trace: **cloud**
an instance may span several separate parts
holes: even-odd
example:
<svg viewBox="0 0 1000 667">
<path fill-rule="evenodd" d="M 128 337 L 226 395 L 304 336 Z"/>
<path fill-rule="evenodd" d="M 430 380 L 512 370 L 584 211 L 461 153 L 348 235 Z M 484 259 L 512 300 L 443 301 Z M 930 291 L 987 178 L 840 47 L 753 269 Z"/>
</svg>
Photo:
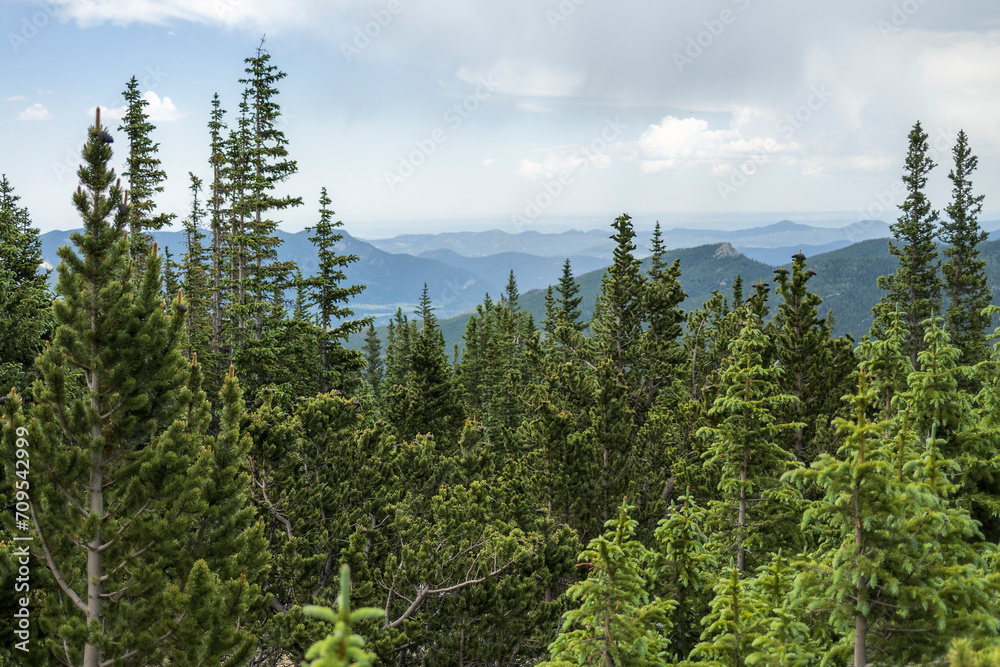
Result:
<svg viewBox="0 0 1000 667">
<path fill-rule="evenodd" d="M 169 122 L 177 120 L 182 116 L 171 99 L 165 96 L 161 99 L 155 92 L 150 90 L 145 92 L 142 97 L 148 102 L 145 111 L 151 121 L 156 122 Z M 121 119 L 127 110 L 127 105 L 123 106 L 102 108 L 102 113 L 108 118 Z M 92 115 L 94 110 L 92 109 L 88 112 Z"/>
<path fill-rule="evenodd" d="M 516 109 L 530 113 L 545 114 L 551 114 L 556 111 L 551 106 L 543 105 L 532 102 L 520 102 L 515 105 Z"/>
<path fill-rule="evenodd" d="M 9 102 L 26 101 L 27 99 L 28 98 L 22 95 L 15 95 L 10 97 L 5 98 L 5 101 Z"/>
<path fill-rule="evenodd" d="M 455 74 L 459 79 L 470 84 L 478 84 L 482 78 L 496 82 L 497 90 L 504 94 L 521 97 L 563 97 L 579 95 L 582 90 L 585 79 L 585 72 L 577 68 L 552 67 L 542 63 L 525 60 L 501 59 L 488 68 L 477 68 L 463 67 Z"/>
<path fill-rule="evenodd" d="M 666 116 L 660 123 L 649 126 L 635 144 L 639 158 L 639 168 L 642 173 L 649 174 L 667 170 L 674 171 L 685 169 L 697 165 L 707 165 L 717 173 L 724 172 L 731 168 L 731 163 L 762 155 L 772 156 L 788 154 L 800 150 L 800 144 L 792 142 L 782 143 L 771 137 L 763 136 L 743 137 L 743 131 L 755 114 L 754 110 L 738 109 L 733 114 L 733 118 L 729 129 L 710 130 L 708 121 L 694 117 L 681 119 L 674 116 Z"/>
<path fill-rule="evenodd" d="M 553 178 L 564 172 L 571 174 L 588 168 L 603 169 L 611 166 L 611 158 L 605 154 L 587 154 L 582 148 L 572 154 L 560 156 L 554 152 L 550 152 L 544 161 L 535 161 L 528 159 L 523 159 L 515 173 L 519 176 L 532 179 Z"/>
<path fill-rule="evenodd" d="M 488 167 L 491 165 L 495 163 L 495 159 L 491 158 L 487 158 L 482 161 L 482 165 Z"/>
<path fill-rule="evenodd" d="M 41 103 L 36 103 L 31 106 L 21 111 L 18 115 L 18 120 L 27 121 L 51 120 L 52 115 Z"/>
</svg>

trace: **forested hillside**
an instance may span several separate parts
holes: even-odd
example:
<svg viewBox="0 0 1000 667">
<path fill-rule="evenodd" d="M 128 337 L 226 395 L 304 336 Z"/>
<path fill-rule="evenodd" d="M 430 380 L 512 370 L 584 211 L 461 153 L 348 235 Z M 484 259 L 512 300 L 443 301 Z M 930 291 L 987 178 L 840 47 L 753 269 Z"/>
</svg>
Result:
<svg viewBox="0 0 1000 667">
<path fill-rule="evenodd" d="M 557 284 L 523 296 L 515 275 L 464 319 L 461 354 L 454 354 L 438 316 L 429 259 L 408 264 L 423 287 L 415 312 L 396 311 L 382 343 L 370 319 L 352 309 L 367 289 L 349 271 L 360 260 L 339 227 L 328 190 L 290 195 L 283 187 L 298 168 L 280 122 L 280 71 L 262 45 L 246 61 L 242 100 L 227 112 L 217 95 L 202 138 L 211 160 L 189 176 L 191 209 L 173 214 L 157 207 L 164 179 L 155 132 L 134 78 L 125 85 L 126 111 L 116 128 L 94 113 L 71 196 L 82 227 L 59 250 L 54 289 L 46 277 L 40 235 L 16 193 L 17 174 L 0 177 L 0 452 L 2 664 L 93 667 L 290 665 L 649 666 L 996 665 L 1000 659 L 1000 342 L 984 333 L 997 327 L 997 249 L 978 225 L 983 199 L 973 186 L 977 162 L 964 131 L 955 137 L 953 164 L 936 170 L 920 122 L 910 129 L 903 170 L 906 193 L 891 235 L 812 258 L 798 252 L 779 268 L 750 260 L 727 243 L 670 251 L 658 226 L 642 260 L 629 214 L 609 220 L 610 265 L 577 278 L 568 262 Z M 301 205 L 315 209 L 310 263 L 282 259 L 282 212 Z M 950 179 L 952 199 L 931 203 L 925 186 L 929 177 Z M 155 239 L 175 221 L 182 229 L 169 254 Z M 344 346 L 351 335 L 365 337 L 361 351 Z"/>
</svg>

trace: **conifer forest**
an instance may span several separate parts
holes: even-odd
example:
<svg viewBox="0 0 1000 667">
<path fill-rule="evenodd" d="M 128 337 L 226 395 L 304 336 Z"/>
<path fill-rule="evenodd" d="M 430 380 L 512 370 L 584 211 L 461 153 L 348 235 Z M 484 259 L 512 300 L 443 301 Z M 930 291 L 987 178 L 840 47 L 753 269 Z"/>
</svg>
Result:
<svg viewBox="0 0 1000 667">
<path fill-rule="evenodd" d="M 835 335 L 835 315 L 809 285 L 816 273 L 802 252 L 788 258 L 768 282 L 733 281 L 699 307 L 683 308 L 682 272 L 657 225 L 650 256 L 639 256 L 629 214 L 606 221 L 614 251 L 589 318 L 569 259 L 538 320 L 523 307 L 514 270 L 503 291 L 469 313 L 461 348 L 447 346 L 426 284 L 415 313 L 398 310 L 384 331 L 351 308 L 366 287 L 350 278 L 355 256 L 340 251 L 343 228 L 327 190 L 289 194 L 285 181 L 299 169 L 281 122 L 282 71 L 262 44 L 245 59 L 241 98 L 204 100 L 212 115 L 201 136 L 209 162 L 190 166 L 188 210 L 166 212 L 156 203 L 166 178 L 156 134 L 136 77 L 124 84 L 125 115 L 79 125 L 83 147 L 74 185 L 54 194 L 75 204 L 77 229 L 49 277 L 30 211 L 19 202 L 17 173 L 0 177 L 0 506 L 0 664 L 67 667 L 490 666 L 727 666 L 1000 665 L 1000 323 L 983 258 L 974 146 L 958 131 L 951 152 L 932 160 L 923 126 L 900 127 L 909 148 L 897 157 L 906 191 L 891 225 L 895 272 L 877 279 L 881 296 L 866 336 Z M 319 268 L 311 272 L 278 258 L 278 226 L 294 206 L 316 211 L 309 233 Z M 184 229 L 184 253 L 160 249 L 153 233 L 172 227 Z M 950 200 L 930 201 L 928 179 L 949 182 Z"/>
</svg>

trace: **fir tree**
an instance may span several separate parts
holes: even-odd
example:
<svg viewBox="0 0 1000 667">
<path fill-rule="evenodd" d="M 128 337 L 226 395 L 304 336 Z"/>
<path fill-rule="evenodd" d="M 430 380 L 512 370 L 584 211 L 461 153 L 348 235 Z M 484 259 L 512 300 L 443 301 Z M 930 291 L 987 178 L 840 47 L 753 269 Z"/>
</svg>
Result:
<svg viewBox="0 0 1000 667">
<path fill-rule="evenodd" d="M 345 269 L 359 258 L 355 255 L 342 255 L 337 253 L 336 246 L 342 239 L 344 235 L 335 231 L 342 223 L 332 221 L 333 213 L 328 207 L 332 202 L 323 186 L 320 197 L 320 220 L 315 226 L 307 228 L 315 234 L 308 239 L 316 246 L 319 263 L 318 274 L 307 281 L 310 289 L 309 304 L 317 307 L 319 324 L 320 390 L 325 393 L 333 386 L 343 390 L 346 385 L 345 375 L 360 369 L 358 357 L 344 349 L 342 345 L 351 335 L 360 331 L 373 322 L 371 317 L 358 320 L 349 319 L 355 314 L 347 305 L 351 298 L 357 296 L 365 289 L 365 285 L 352 285 L 346 288 L 341 284 L 346 278 Z"/>
<path fill-rule="evenodd" d="M 376 395 L 380 394 L 383 382 L 384 370 L 381 341 L 376 330 L 373 322 L 370 322 L 366 331 L 365 342 L 365 360 L 364 377 Z"/>
<path fill-rule="evenodd" d="M 970 366 L 986 358 L 987 352 L 982 335 L 990 321 L 982 311 L 991 303 L 991 293 L 988 286 L 984 260 L 980 259 L 979 244 L 987 240 L 988 235 L 980 227 L 978 223 L 984 195 L 973 195 L 971 176 L 978 166 L 978 158 L 972 154 L 965 131 L 960 131 L 953 151 L 954 167 L 948 174 L 953 186 L 951 203 L 946 207 L 947 219 L 942 222 L 939 237 L 948 246 L 943 250 L 947 260 L 942 268 L 945 295 L 949 303 L 947 311 L 947 327 L 952 339 L 962 354 L 962 362 Z"/>
<path fill-rule="evenodd" d="M 558 308 L 565 324 L 581 331 L 586 328 L 587 324 L 580 320 L 581 313 L 580 306 L 583 297 L 579 295 L 579 288 L 572 273 L 570 259 L 566 258 L 557 288 L 558 296 Z"/>
<path fill-rule="evenodd" d="M 127 222 L 130 239 L 130 257 L 137 267 L 141 267 L 151 239 L 149 232 L 159 230 L 171 223 L 175 215 L 156 212 L 155 196 L 162 193 L 167 175 L 160 167 L 160 161 L 157 156 L 159 144 L 152 141 L 151 134 L 155 128 L 145 110 L 150 102 L 140 94 L 138 80 L 133 76 L 129 81 L 123 94 L 127 109 L 117 130 L 124 132 L 128 139 L 128 154 L 126 160 L 126 169 L 122 175 L 128 179 L 129 203 L 129 216 Z"/>
<path fill-rule="evenodd" d="M 566 612 L 562 631 L 550 647 L 551 661 L 542 664 L 547 667 L 571 665 L 625 665 L 658 667 L 664 665 L 667 646 L 662 632 L 670 630 L 668 616 L 674 606 L 673 601 L 655 598 L 649 594 L 651 583 L 644 573 L 644 565 L 650 557 L 649 551 L 634 537 L 636 523 L 629 515 L 630 507 L 623 503 L 616 518 L 608 521 L 606 533 L 594 539 L 580 555 L 581 562 L 590 565 L 590 572 L 585 580 L 571 586 L 567 594 L 570 599 L 579 602 L 579 607 Z"/>
<path fill-rule="evenodd" d="M 384 618 L 384 611 L 380 609 L 363 608 L 352 611 L 350 607 L 350 594 L 351 586 L 349 565 L 342 565 L 340 576 L 340 591 L 336 610 L 324 607 L 308 606 L 303 611 L 308 615 L 334 624 L 333 632 L 324 639 L 316 642 L 306 654 L 309 667 L 368 667 L 374 664 L 378 656 L 364 650 L 365 640 L 353 632 L 353 626 L 359 622 L 369 619 Z"/>
<path fill-rule="evenodd" d="M 715 506 L 716 522 L 720 527 L 719 537 L 730 532 L 734 536 L 731 554 L 741 575 L 746 572 L 746 554 L 748 547 L 760 547 L 769 531 L 765 526 L 776 526 L 788 511 L 782 499 L 784 492 L 777 478 L 794 457 L 777 442 L 781 432 L 798 427 L 796 423 L 781 423 L 778 418 L 795 401 L 794 397 L 780 392 L 780 368 L 763 365 L 762 358 L 766 343 L 757 319 L 744 309 L 745 318 L 740 336 L 732 345 L 732 356 L 720 375 L 718 395 L 708 413 L 719 425 L 703 427 L 698 434 L 709 437 L 710 443 L 705 453 L 708 463 L 722 471 L 719 486 L 722 498 Z"/>
<path fill-rule="evenodd" d="M 208 357 L 207 368 L 214 369 L 217 365 L 213 357 L 210 343 L 212 339 L 211 318 L 211 297 L 209 281 L 210 275 L 206 262 L 203 241 L 205 235 L 200 225 L 205 215 L 199 197 L 202 187 L 202 180 L 193 174 L 189 173 L 192 202 L 191 212 L 184 222 L 185 246 L 186 252 L 183 258 L 182 271 L 182 282 L 189 310 L 185 317 L 187 332 L 187 342 L 185 356 L 191 358 L 196 352 L 201 351 L 203 359 Z"/>
<path fill-rule="evenodd" d="M 228 213 L 226 209 L 227 200 L 229 193 L 227 155 L 223 134 L 226 128 L 223 121 L 224 113 L 217 92 L 212 98 L 212 109 L 208 126 L 211 138 L 209 163 L 212 170 L 207 212 L 210 217 L 211 241 L 211 291 L 212 334 L 210 351 L 215 364 L 212 370 L 217 373 L 221 370 L 223 358 L 230 358 L 223 349 L 223 313 L 226 302 L 223 290 L 227 275 L 227 264 L 224 250 L 229 246 L 226 237 Z"/>
<path fill-rule="evenodd" d="M 934 242 L 938 212 L 933 210 L 925 192 L 929 172 L 936 166 L 929 154 L 928 136 L 918 121 L 909 134 L 909 146 L 902 179 L 908 193 L 900 207 L 902 214 L 891 227 L 894 237 L 889 243 L 890 253 L 899 259 L 895 274 L 878 278 L 878 287 L 888 292 L 875 308 L 876 319 L 883 319 L 889 316 L 894 307 L 905 313 L 905 323 L 910 335 L 904 346 L 913 366 L 917 366 L 917 356 L 922 347 L 923 329 L 921 323 L 935 311 L 940 311 L 941 289 L 937 248 Z"/>
</svg>

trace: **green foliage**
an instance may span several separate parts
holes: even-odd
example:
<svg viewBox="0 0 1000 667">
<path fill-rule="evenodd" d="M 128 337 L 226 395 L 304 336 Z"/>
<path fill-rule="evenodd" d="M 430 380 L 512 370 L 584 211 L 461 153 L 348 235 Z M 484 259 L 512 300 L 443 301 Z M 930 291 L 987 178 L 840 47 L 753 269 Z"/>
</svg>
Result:
<svg viewBox="0 0 1000 667">
<path fill-rule="evenodd" d="M 372 608 L 363 608 L 352 611 L 350 607 L 350 567 L 343 564 L 340 574 L 340 591 L 336 611 L 327 607 L 309 606 L 303 610 L 308 615 L 334 624 L 334 630 L 325 639 L 317 641 L 306 654 L 308 667 L 348 667 L 354 665 L 366 667 L 374 664 L 378 656 L 364 650 L 365 640 L 353 632 L 353 626 L 360 621 L 384 618 L 384 611 Z"/>
<path fill-rule="evenodd" d="M 936 166 L 929 154 L 928 136 L 918 121 L 909 134 L 909 146 L 902 179 L 906 189 L 906 197 L 899 207 L 902 213 L 897 221 L 891 227 L 895 242 L 889 241 L 889 252 L 900 259 L 895 274 L 878 278 L 878 287 L 888 292 L 874 310 L 877 320 L 890 316 L 894 308 L 905 312 L 905 321 L 909 336 L 903 345 L 914 366 L 918 364 L 917 355 L 922 348 L 923 321 L 933 313 L 941 311 L 941 283 L 938 274 L 940 263 L 934 238 L 938 212 L 933 210 L 925 192 L 929 172 Z"/>
<path fill-rule="evenodd" d="M 562 631 L 550 647 L 551 661 L 541 664 L 551 667 L 566 665 L 602 665 L 657 666 L 665 665 L 666 640 L 662 632 L 671 630 L 668 615 L 675 606 L 674 601 L 654 598 L 649 592 L 652 583 L 643 570 L 651 555 L 635 537 L 636 522 L 629 517 L 630 507 L 623 502 L 618 517 L 607 522 L 607 532 L 591 541 L 580 555 L 580 562 L 589 566 L 590 571 L 586 579 L 570 587 L 567 594 L 570 599 L 579 603 L 579 607 L 566 612 Z"/>
<path fill-rule="evenodd" d="M 51 337 L 52 324 L 50 310 L 51 296 L 46 283 L 47 272 L 41 270 L 41 245 L 37 230 L 32 227 L 28 210 L 18 204 L 19 198 L 5 175 L 0 175 L 0 328 L 3 332 L 0 342 L 0 395 L 5 395 L 13 388 L 24 394 L 37 375 L 33 367 L 34 359 L 41 350 L 43 343 Z"/>
<path fill-rule="evenodd" d="M 979 227 L 978 218 L 981 212 L 984 195 L 973 195 L 971 176 L 978 166 L 978 159 L 968 146 L 968 138 L 964 131 L 960 131 L 953 149 L 954 167 L 948 174 L 953 186 L 951 203 L 946 207 L 947 220 L 942 221 L 939 238 L 949 246 L 944 249 L 946 260 L 942 268 L 945 295 L 949 303 L 947 310 L 947 328 L 960 352 L 964 363 L 971 366 L 988 356 L 982 334 L 990 321 L 982 311 L 990 304 L 992 294 L 988 287 L 984 261 L 980 257 L 979 244 L 987 240 L 988 234 Z"/>
<path fill-rule="evenodd" d="M 150 103 L 140 92 L 137 78 L 133 75 L 122 93 L 127 107 L 118 129 L 128 137 L 128 154 L 126 158 L 126 168 L 122 175 L 128 179 L 129 211 L 127 217 L 130 241 L 130 257 L 140 271 L 151 240 L 149 231 L 161 229 L 170 224 L 176 215 L 156 212 L 154 197 L 163 192 L 167 175 L 160 167 L 160 161 L 157 155 L 160 146 L 152 140 L 151 135 L 154 128 L 145 109 Z"/>
</svg>

